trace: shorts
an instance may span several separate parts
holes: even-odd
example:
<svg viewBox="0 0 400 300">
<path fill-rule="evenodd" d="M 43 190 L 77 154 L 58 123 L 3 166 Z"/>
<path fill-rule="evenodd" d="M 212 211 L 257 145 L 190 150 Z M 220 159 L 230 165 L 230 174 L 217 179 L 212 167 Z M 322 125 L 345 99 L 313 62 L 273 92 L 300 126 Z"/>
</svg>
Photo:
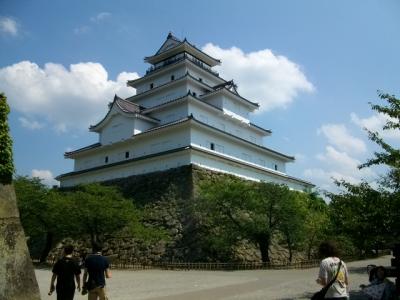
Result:
<svg viewBox="0 0 400 300">
<path fill-rule="evenodd" d="M 106 294 L 106 290 L 105 287 L 96 287 L 88 292 L 88 300 L 107 300 Z"/>
</svg>

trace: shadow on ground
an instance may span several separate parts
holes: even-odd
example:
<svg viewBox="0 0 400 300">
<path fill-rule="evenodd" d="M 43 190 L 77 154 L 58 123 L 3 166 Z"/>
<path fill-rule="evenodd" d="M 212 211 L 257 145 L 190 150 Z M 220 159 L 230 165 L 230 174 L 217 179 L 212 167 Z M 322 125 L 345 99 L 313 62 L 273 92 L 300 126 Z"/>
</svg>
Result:
<svg viewBox="0 0 400 300">
<path fill-rule="evenodd" d="M 350 291 L 350 300 L 368 300 L 371 299 L 366 296 L 366 295 L 359 291 Z M 280 298 L 277 300 L 296 300 L 311 299 L 311 298 L 313 295 L 313 293 L 304 293 L 303 295 L 289 298 Z"/>
<path fill-rule="evenodd" d="M 350 300 L 366 300 L 370 299 L 370 298 L 361 292 L 359 291 L 351 291 L 350 294 Z"/>
</svg>

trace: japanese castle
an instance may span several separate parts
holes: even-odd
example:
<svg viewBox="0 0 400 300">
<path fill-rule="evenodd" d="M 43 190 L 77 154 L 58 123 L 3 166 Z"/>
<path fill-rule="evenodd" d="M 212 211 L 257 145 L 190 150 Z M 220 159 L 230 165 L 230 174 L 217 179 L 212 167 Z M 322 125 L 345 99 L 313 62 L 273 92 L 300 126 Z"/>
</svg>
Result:
<svg viewBox="0 0 400 300">
<path fill-rule="evenodd" d="M 103 119 L 90 127 L 90 131 L 98 133 L 99 139 L 97 143 L 66 153 L 65 158 L 74 159 L 74 171 L 57 176 L 62 188 L 84 183 L 103 181 L 162 171 L 189 165 L 193 165 L 210 170 L 235 175 L 248 180 L 265 181 L 285 184 L 296 190 L 309 190 L 314 186 L 310 183 L 286 174 L 286 163 L 293 162 L 295 158 L 263 146 L 263 138 L 271 135 L 271 131 L 260 127 L 249 121 L 249 114 L 257 109 L 259 105 L 241 96 L 237 91 L 237 87 L 233 81 L 223 79 L 212 68 L 222 62 L 208 55 L 186 40 L 180 40 L 170 33 L 161 47 L 155 54 L 144 59 L 150 66 L 143 77 L 128 81 L 127 85 L 136 89 L 136 95 L 123 99 L 116 95 Z"/>
</svg>

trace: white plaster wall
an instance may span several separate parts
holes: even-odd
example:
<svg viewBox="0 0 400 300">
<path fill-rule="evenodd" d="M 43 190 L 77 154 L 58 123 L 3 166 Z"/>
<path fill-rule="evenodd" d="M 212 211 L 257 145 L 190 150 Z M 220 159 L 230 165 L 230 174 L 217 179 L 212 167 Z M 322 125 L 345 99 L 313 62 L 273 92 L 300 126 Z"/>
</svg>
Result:
<svg viewBox="0 0 400 300">
<path fill-rule="evenodd" d="M 249 145 L 243 144 L 245 143 L 236 142 L 219 134 L 212 133 L 211 131 L 202 129 L 194 125 L 191 132 L 191 144 L 210 150 L 211 150 L 211 143 L 214 143 L 214 151 L 248 162 L 262 166 L 275 171 L 275 165 L 277 166 L 277 170 L 283 173 L 286 173 L 286 163 L 278 158 L 268 154 Z"/>
<path fill-rule="evenodd" d="M 232 162 L 228 163 L 224 160 L 201 153 L 196 151 L 192 151 L 191 159 L 191 163 L 199 166 L 205 168 L 216 171 L 230 174 L 238 176 L 249 180 L 260 181 L 272 182 L 278 184 L 286 184 L 290 188 L 296 190 L 307 190 L 307 185 L 295 181 L 288 178 L 284 178 L 261 170 L 256 170 L 256 169 Z"/>
<path fill-rule="evenodd" d="M 158 171 L 162 171 L 190 164 L 194 164 L 204 168 L 219 172 L 231 174 L 250 180 L 272 182 L 279 184 L 287 184 L 291 189 L 300 190 L 308 189 L 306 185 L 289 178 L 285 178 L 269 172 L 253 168 L 231 161 L 229 162 L 223 159 L 193 150 L 185 150 L 178 152 L 165 155 L 161 157 L 157 157 L 124 164 L 104 169 L 81 174 L 66 178 L 61 180 L 61 187 L 73 186 L 78 184 L 94 182 L 126 177 L 134 175 L 138 175 Z"/>
<path fill-rule="evenodd" d="M 162 72 L 161 70 L 155 73 L 145 81 L 137 86 L 136 90 L 138 95 L 146 91 L 150 90 L 150 83 L 153 83 L 153 88 L 155 88 L 159 86 L 167 83 L 171 81 L 171 75 L 174 75 L 176 81 L 176 79 L 178 79 L 186 74 L 187 69 L 183 63 L 175 68 L 171 68 L 171 70 L 167 72 Z"/>
<path fill-rule="evenodd" d="M 124 141 L 100 148 L 96 151 L 94 151 L 90 154 L 80 156 L 75 159 L 75 166 L 74 171 L 80 171 L 86 169 L 130 159 L 165 151 L 185 146 L 190 144 L 190 138 L 189 127 L 185 128 L 180 128 L 166 132 L 166 131 L 155 132 L 155 133 L 148 136 L 138 136 Z M 125 152 L 129 152 L 129 158 L 125 157 Z M 104 162 L 106 157 L 108 157 L 108 163 Z"/>
<path fill-rule="evenodd" d="M 135 126 L 135 119 L 124 116 L 120 114 L 114 114 L 110 120 L 101 131 L 99 135 L 99 142 L 104 145 L 116 142 L 130 137 L 133 135 Z"/>
<path fill-rule="evenodd" d="M 190 158 L 189 151 L 181 151 L 183 152 L 174 153 L 163 156 L 161 162 L 159 157 L 151 158 L 145 160 L 128 163 L 104 169 L 81 174 L 62 179 L 60 183 L 61 187 L 68 187 L 83 183 L 87 183 L 96 182 L 125 177 L 159 171 L 162 171 L 190 164 Z"/>
<path fill-rule="evenodd" d="M 187 90 L 191 92 L 192 95 L 198 98 L 201 98 L 199 97 L 207 92 L 207 90 L 206 89 L 199 86 L 199 85 L 189 81 L 187 85 Z"/>
<path fill-rule="evenodd" d="M 138 99 L 133 99 L 134 102 L 147 108 L 153 107 L 172 100 L 183 96 L 187 94 L 187 85 L 185 81 L 181 81 L 175 85 L 174 86 L 167 89 L 163 89 L 159 91 L 156 91 L 142 98 Z"/>
<path fill-rule="evenodd" d="M 197 79 L 201 78 L 204 83 L 212 87 L 219 84 L 221 81 L 217 79 L 214 75 L 211 74 L 206 71 L 203 72 L 198 70 L 199 69 L 195 67 L 191 64 L 188 64 L 187 66 L 187 70 L 190 74 L 191 75 Z"/>
<path fill-rule="evenodd" d="M 237 120 L 233 120 L 231 117 L 223 116 L 223 112 L 219 112 L 217 113 L 213 110 L 212 112 L 204 107 L 194 103 L 190 103 L 188 113 L 193 115 L 196 119 L 202 122 L 226 132 L 231 134 L 242 138 L 262 146 L 264 136 L 250 129 L 249 123 L 238 122 Z"/>
<path fill-rule="evenodd" d="M 181 102 L 181 103 L 166 107 L 161 110 L 158 110 L 150 114 L 151 116 L 160 120 L 162 125 L 163 124 L 168 123 L 174 121 L 187 117 L 189 115 L 187 102 Z"/>
<path fill-rule="evenodd" d="M 226 114 L 230 115 L 241 121 L 249 123 L 249 109 L 244 105 L 228 96 L 219 94 L 215 94 L 213 95 L 205 98 L 202 100 L 210 104 L 218 107 L 223 110 Z"/>
<path fill-rule="evenodd" d="M 240 103 L 239 101 L 235 100 L 228 96 L 224 96 L 223 99 L 223 109 L 231 112 L 243 118 L 248 121 L 249 117 L 249 111 L 248 107 Z"/>
<path fill-rule="evenodd" d="M 158 124 L 145 120 L 137 118 L 135 120 L 134 135 L 141 133 L 147 130 L 156 126 L 158 126 Z"/>
<path fill-rule="evenodd" d="M 218 95 L 214 95 L 207 97 L 201 100 L 203 101 L 219 108 L 222 110 L 223 108 L 223 97 L 217 96 Z"/>
</svg>

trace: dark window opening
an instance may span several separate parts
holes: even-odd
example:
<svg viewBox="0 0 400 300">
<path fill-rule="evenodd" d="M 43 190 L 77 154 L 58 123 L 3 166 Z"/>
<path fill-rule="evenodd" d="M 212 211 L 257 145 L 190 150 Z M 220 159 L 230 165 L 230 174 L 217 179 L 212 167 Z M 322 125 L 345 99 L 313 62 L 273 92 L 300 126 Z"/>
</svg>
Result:
<svg viewBox="0 0 400 300">
<path fill-rule="evenodd" d="M 172 82 L 175 78 L 175 76 L 173 75 L 171 75 L 171 80 Z"/>
<path fill-rule="evenodd" d="M 153 89 L 154 85 L 153 83 L 150 83 L 150 89 Z"/>
<path fill-rule="evenodd" d="M 210 143 L 210 148 L 211 150 L 215 150 L 215 146 L 214 143 Z"/>
<path fill-rule="evenodd" d="M 202 82 L 203 81 L 202 78 L 199 78 L 199 81 Z"/>
<path fill-rule="evenodd" d="M 278 170 L 278 165 L 276 163 L 274 166 L 275 170 Z"/>
<path fill-rule="evenodd" d="M 125 158 L 129 158 L 129 153 L 130 155 L 129 151 L 126 151 L 125 154 Z"/>
<path fill-rule="evenodd" d="M 107 155 L 105 158 L 105 163 L 108 163 L 109 160 Z"/>
<path fill-rule="evenodd" d="M 192 94 L 195 98 L 196 96 L 196 92 L 193 92 Z"/>
</svg>

